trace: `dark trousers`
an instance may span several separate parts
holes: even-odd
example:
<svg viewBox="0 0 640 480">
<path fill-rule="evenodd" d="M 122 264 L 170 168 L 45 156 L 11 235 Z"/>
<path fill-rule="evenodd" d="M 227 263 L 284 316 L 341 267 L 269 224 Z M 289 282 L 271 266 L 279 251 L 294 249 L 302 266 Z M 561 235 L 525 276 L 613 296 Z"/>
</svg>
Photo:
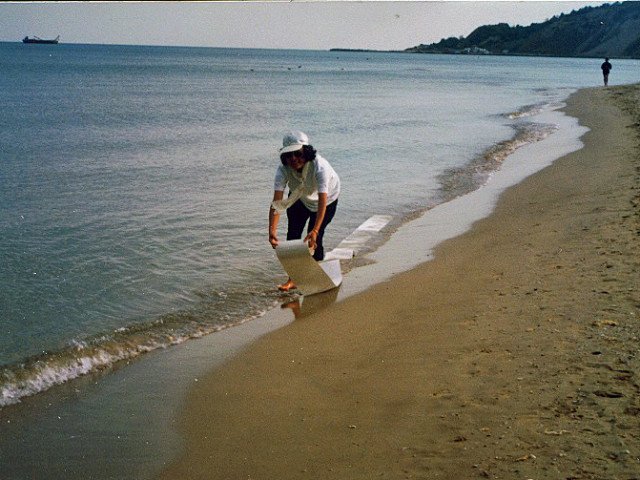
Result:
<svg viewBox="0 0 640 480">
<path fill-rule="evenodd" d="M 307 234 L 312 230 L 316 220 L 317 212 L 312 212 L 303 204 L 301 200 L 297 200 L 292 206 L 287 209 L 288 227 L 287 236 L 287 240 L 301 239 L 305 224 L 309 221 L 307 229 Z M 317 261 L 324 259 L 324 255 L 323 238 L 326 226 L 330 223 L 334 216 L 336 211 L 338 201 L 337 200 L 332 203 L 327 205 L 325 215 L 316 239 L 317 246 L 314 253 L 313 258 Z"/>
</svg>

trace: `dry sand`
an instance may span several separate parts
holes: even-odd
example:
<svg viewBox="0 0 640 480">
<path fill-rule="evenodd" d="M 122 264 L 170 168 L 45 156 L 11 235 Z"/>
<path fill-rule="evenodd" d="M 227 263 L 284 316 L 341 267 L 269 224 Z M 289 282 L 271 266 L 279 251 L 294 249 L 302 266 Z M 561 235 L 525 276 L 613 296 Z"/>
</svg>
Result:
<svg viewBox="0 0 640 480">
<path fill-rule="evenodd" d="M 435 260 L 268 335 L 221 369 L 211 372 L 190 395 L 183 422 L 186 439 L 186 455 L 164 472 L 164 479 L 327 479 L 424 478 L 463 479 L 486 478 L 519 479 L 640 479 L 640 150 L 640 86 L 584 90 L 571 97 L 566 111 L 592 130 L 583 138 L 586 146 L 503 193 L 494 215 L 475 224 L 471 231 L 438 247 Z"/>
</svg>

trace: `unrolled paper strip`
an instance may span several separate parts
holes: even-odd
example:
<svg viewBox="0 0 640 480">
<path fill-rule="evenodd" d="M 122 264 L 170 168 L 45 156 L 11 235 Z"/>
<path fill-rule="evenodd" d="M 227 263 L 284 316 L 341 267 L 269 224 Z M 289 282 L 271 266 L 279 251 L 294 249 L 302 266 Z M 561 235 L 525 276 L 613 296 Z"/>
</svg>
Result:
<svg viewBox="0 0 640 480">
<path fill-rule="evenodd" d="M 342 277 L 339 259 L 317 262 L 312 257 L 307 244 L 302 240 L 290 240 L 292 241 L 281 242 L 276 249 L 277 256 L 289 276 L 304 295 L 310 295 L 322 292 L 338 287 L 342 281 Z"/>
</svg>

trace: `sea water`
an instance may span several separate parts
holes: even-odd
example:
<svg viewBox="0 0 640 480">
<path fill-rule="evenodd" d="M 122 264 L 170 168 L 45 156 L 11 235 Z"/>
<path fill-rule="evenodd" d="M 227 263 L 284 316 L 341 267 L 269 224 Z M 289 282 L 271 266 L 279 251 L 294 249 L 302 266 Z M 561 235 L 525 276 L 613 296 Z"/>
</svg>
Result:
<svg viewBox="0 0 640 480">
<path fill-rule="evenodd" d="M 21 399 L 149 352 L 209 334 L 216 335 L 259 316 L 283 299 L 274 286 L 285 278 L 267 241 L 267 214 L 282 135 L 291 129 L 303 130 L 341 176 L 343 187 L 338 212 L 324 240 L 329 250 L 373 214 L 391 215 L 396 226 L 430 208 L 476 189 L 498 169 L 505 157 L 519 147 L 554 134 L 559 125 L 540 121 L 539 113 L 555 108 L 576 88 L 601 85 L 600 59 L 417 55 L 397 53 L 339 52 L 79 45 L 0 44 L 0 308 L 0 408 L 15 408 Z M 615 61 L 611 84 L 638 82 L 638 61 Z"/>
</svg>

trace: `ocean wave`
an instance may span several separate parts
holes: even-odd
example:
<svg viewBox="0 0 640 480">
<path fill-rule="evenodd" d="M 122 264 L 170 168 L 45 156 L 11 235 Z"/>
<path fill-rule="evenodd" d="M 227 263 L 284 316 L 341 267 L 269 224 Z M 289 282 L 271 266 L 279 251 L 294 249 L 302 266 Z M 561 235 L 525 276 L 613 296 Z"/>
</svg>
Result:
<svg viewBox="0 0 640 480">
<path fill-rule="evenodd" d="M 558 129 L 558 125 L 530 122 L 521 122 L 513 126 L 515 133 L 512 138 L 498 143 L 489 148 L 471 162 L 463 166 L 445 170 L 438 178 L 441 187 L 440 194 L 440 201 L 445 202 L 464 194 L 469 193 L 484 184 L 489 179 L 491 174 L 499 168 L 506 158 L 522 146 L 542 140 L 547 137 Z M 519 118 L 541 112 L 544 106 L 528 106 L 520 110 L 522 114 Z"/>
<path fill-rule="evenodd" d="M 540 104 L 527 105 L 522 107 L 516 111 L 507 113 L 503 115 L 505 117 L 509 119 L 514 120 L 522 118 L 534 116 L 538 114 L 542 111 L 546 104 L 538 103 Z"/>
<path fill-rule="evenodd" d="M 21 362 L 0 367 L 0 408 L 19 403 L 23 398 L 43 392 L 53 387 L 85 375 L 110 369 L 120 362 L 130 360 L 149 352 L 178 344 L 235 326 L 258 317 L 277 304 L 274 294 L 263 291 L 242 290 L 219 292 L 201 292 L 203 301 L 193 309 L 165 315 L 158 319 L 145 324 L 133 325 L 84 339 L 73 339 L 64 349 L 33 356 Z M 221 313 L 220 304 L 221 300 L 235 308 L 225 309 L 227 313 Z"/>
<path fill-rule="evenodd" d="M 511 120 L 516 120 L 529 117 L 535 116 L 539 114 L 545 110 L 558 108 L 563 104 L 559 103 L 552 103 L 542 102 L 536 104 L 526 105 L 513 112 L 511 112 L 501 115 L 504 117 Z"/>
</svg>

